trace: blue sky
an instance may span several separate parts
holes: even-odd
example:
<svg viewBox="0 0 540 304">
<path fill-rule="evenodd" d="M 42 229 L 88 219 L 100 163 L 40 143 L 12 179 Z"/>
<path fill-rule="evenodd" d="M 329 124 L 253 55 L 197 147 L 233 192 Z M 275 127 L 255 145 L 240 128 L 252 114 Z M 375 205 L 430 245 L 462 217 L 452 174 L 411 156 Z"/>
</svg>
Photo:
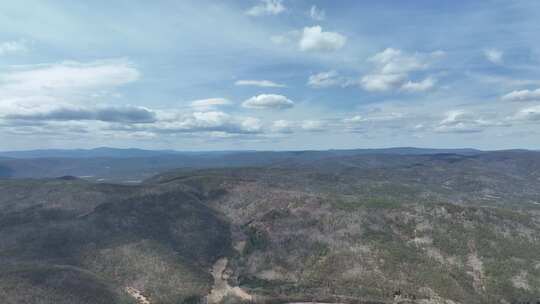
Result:
<svg viewBox="0 0 540 304">
<path fill-rule="evenodd" d="M 356 148 L 402 146 L 437 147 L 471 147 L 485 149 L 540 148 L 540 1 L 327 1 L 281 0 L 209 1 L 26 1 L 6 1 L 0 4 L 0 150 L 43 148 L 88 148 L 102 146 L 190 150 L 258 149 L 262 150 Z"/>
</svg>

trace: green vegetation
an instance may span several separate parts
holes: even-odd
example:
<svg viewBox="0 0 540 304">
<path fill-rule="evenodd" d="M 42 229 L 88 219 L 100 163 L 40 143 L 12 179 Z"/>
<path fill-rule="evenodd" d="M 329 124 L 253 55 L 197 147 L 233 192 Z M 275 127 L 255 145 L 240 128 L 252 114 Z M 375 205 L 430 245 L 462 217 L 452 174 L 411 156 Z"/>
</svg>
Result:
<svg viewBox="0 0 540 304">
<path fill-rule="evenodd" d="M 537 300 L 540 290 L 540 210 L 531 204 L 540 192 L 537 182 L 538 160 L 505 162 L 503 158 L 423 156 L 356 156 L 297 165 L 176 171 L 158 176 L 140 185 L 131 186 L 93 183 L 71 178 L 43 180 L 1 180 L 0 186 L 0 298 L 7 303 L 89 303 L 134 304 L 134 299 L 125 292 L 127 286 L 138 289 L 155 304 L 201 303 L 213 285 L 210 269 L 219 258 L 227 257 L 229 262 L 225 273 L 231 286 L 238 286 L 268 302 L 306 301 L 353 302 L 369 301 L 382 303 L 392 301 L 394 292 L 400 291 L 410 299 L 448 299 L 458 303 L 480 304 Z M 223 302 L 239 301 L 237 297 L 226 295 Z"/>
<path fill-rule="evenodd" d="M 363 209 L 394 209 L 399 208 L 402 203 L 398 200 L 394 198 L 386 197 L 371 197 L 363 198 L 363 197 L 358 200 L 354 201 L 345 199 L 337 200 L 332 202 L 332 206 L 337 209 L 348 212 L 352 212 Z"/>
<path fill-rule="evenodd" d="M 144 291 L 147 296 L 159 303 L 180 303 L 185 300 L 204 297 L 210 290 L 212 282 L 208 269 L 218 257 L 229 254 L 230 239 L 228 224 L 190 194 L 175 191 L 162 194 L 145 195 L 100 204 L 90 213 L 81 213 L 77 210 L 49 209 L 43 205 L 6 213 L 0 215 L 0 258 L 14 265 L 27 265 L 34 262 L 44 266 L 29 268 L 31 280 L 25 281 L 25 288 L 35 290 L 45 303 L 123 303 L 131 298 L 124 295 L 123 290 L 128 286 L 134 286 Z M 80 287 L 64 284 L 69 291 L 84 298 L 75 298 L 61 290 L 57 292 L 57 287 L 47 285 L 49 281 L 58 281 L 54 273 L 64 276 L 58 269 L 79 269 L 84 275 L 78 279 L 85 290 L 79 292 Z M 95 291 L 94 298 L 83 294 L 95 280 L 105 287 Z M 7 273 L 4 287 L 20 280 L 12 278 L 14 273 L 21 273 L 16 266 L 17 272 Z M 25 299 L 7 295 L 24 303 Z M 52 275 L 52 279 L 41 279 Z M 92 275 L 100 278 L 91 280 Z M 34 268 L 42 270 L 35 273 Z M 18 289 L 20 294 L 26 294 Z"/>
<path fill-rule="evenodd" d="M 248 237 L 245 249 L 246 254 L 252 253 L 254 251 L 267 249 L 269 243 L 269 239 L 267 234 L 265 231 L 252 226 L 248 226 L 245 230 L 246 235 Z"/>
<path fill-rule="evenodd" d="M 118 290 L 113 282 L 104 280 L 87 271 L 75 267 L 63 266 L 51 266 L 35 264 L 23 264 L 21 265 L 12 265 L 0 271 L 0 297 L 5 304 L 35 303 L 39 304 L 43 303 L 72 304 L 108 304 L 112 303 L 123 304 L 135 304 L 135 302 L 122 292 Z"/>
</svg>

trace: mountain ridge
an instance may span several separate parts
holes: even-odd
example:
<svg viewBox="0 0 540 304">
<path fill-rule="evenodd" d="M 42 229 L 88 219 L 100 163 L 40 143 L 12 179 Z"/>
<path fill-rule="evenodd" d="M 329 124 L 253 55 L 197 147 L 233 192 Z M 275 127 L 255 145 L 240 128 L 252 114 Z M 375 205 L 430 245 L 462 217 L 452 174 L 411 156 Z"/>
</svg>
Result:
<svg viewBox="0 0 540 304">
<path fill-rule="evenodd" d="M 118 158 L 127 157 L 144 157 L 164 155 L 177 155 L 181 154 L 190 155 L 227 154 L 258 153 L 303 153 L 310 152 L 315 153 L 319 152 L 336 153 L 358 153 L 367 154 L 371 153 L 408 154 L 425 154 L 446 153 L 467 154 L 484 152 L 482 150 L 467 148 L 428 148 L 406 147 L 372 148 L 345 149 L 301 150 L 226 150 L 197 151 L 168 150 L 151 150 L 135 148 L 122 148 L 99 147 L 88 149 L 46 149 L 22 150 L 0 151 L 0 157 L 19 158 L 84 158 L 107 157 L 114 157 Z"/>
</svg>

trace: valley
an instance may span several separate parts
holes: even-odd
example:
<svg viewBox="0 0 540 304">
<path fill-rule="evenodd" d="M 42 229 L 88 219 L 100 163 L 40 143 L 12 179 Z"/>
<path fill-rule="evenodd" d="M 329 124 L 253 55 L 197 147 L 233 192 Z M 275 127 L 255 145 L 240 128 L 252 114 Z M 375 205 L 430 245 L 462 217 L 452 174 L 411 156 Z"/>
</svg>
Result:
<svg viewBox="0 0 540 304">
<path fill-rule="evenodd" d="M 0 181 L 0 296 L 7 303 L 85 304 L 96 303 L 170 304 L 183 303 L 447 303 L 517 303 L 537 301 L 540 292 L 540 208 L 536 203 L 540 195 L 540 154 L 536 152 L 488 152 L 478 155 L 445 154 L 407 155 L 362 154 L 283 160 L 272 164 L 198 169 L 182 168 L 161 173 L 138 184 L 127 185 L 95 182 L 78 178 L 4 179 Z"/>
</svg>

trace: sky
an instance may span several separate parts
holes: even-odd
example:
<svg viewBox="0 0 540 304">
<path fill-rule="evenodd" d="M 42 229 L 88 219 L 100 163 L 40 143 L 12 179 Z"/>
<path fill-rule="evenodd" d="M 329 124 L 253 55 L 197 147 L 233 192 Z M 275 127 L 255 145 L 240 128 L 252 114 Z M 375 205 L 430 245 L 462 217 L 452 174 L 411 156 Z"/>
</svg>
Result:
<svg viewBox="0 0 540 304">
<path fill-rule="evenodd" d="M 540 1 L 442 1 L 419 1 L 221 0 L 167 1 L 117 0 L 73 1 L 22 0 L 0 2 L 0 150 L 14 150 L 55 148 L 134 147 L 148 149 L 204 150 L 285 150 L 375 148 L 403 146 L 446 148 L 510 149 L 515 148 L 540 149 L 540 8 Z"/>
</svg>

